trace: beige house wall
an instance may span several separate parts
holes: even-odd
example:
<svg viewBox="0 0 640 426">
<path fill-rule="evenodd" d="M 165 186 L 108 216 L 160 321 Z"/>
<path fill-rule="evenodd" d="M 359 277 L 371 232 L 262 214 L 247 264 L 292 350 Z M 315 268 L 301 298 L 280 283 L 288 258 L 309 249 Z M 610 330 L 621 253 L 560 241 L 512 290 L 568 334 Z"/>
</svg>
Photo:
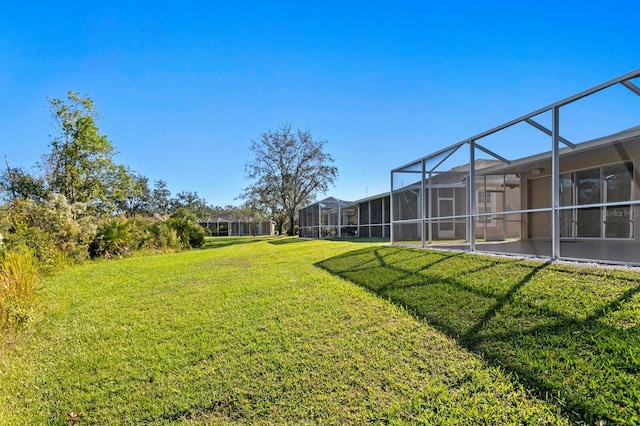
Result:
<svg viewBox="0 0 640 426">
<path fill-rule="evenodd" d="M 525 185 L 527 189 L 526 194 L 523 194 L 523 201 L 526 200 L 526 204 L 523 209 L 532 208 L 532 209 L 549 207 L 551 198 L 551 180 L 550 175 L 546 177 L 527 179 Z M 551 212 L 537 212 L 525 214 L 528 219 L 527 224 L 523 220 L 522 239 L 543 239 L 551 238 L 551 229 L 550 225 L 551 219 Z"/>
</svg>

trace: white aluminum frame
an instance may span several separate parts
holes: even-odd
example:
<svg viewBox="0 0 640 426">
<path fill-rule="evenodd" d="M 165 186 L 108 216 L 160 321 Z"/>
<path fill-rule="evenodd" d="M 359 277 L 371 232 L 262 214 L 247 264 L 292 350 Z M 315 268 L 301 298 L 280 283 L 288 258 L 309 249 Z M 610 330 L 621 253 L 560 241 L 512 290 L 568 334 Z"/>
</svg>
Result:
<svg viewBox="0 0 640 426">
<path fill-rule="evenodd" d="M 394 169 L 390 171 L 391 244 L 395 244 L 394 226 L 406 223 L 420 223 L 427 224 L 429 230 L 428 241 L 432 243 L 431 223 L 435 220 L 464 218 L 468 224 L 467 229 L 469 248 L 471 252 L 476 251 L 475 218 L 493 215 L 493 213 L 476 213 L 475 191 L 476 161 L 475 154 L 476 148 L 507 165 L 512 163 L 494 152 L 480 145 L 478 141 L 488 136 L 523 122 L 551 137 L 551 205 L 545 208 L 515 210 L 502 212 L 503 215 L 545 212 L 550 213 L 552 246 L 550 258 L 555 259 L 561 258 L 560 247 L 560 211 L 567 209 L 575 209 L 575 206 L 560 206 L 560 142 L 572 150 L 577 146 L 560 135 L 560 109 L 581 99 L 618 84 L 640 96 L 640 88 L 630 80 L 640 77 L 640 68 L 639 68 L 574 95 L 493 128 Z M 463 146 L 469 146 L 469 162 L 468 209 L 467 214 L 447 217 L 433 217 L 430 210 L 431 202 L 428 203 L 429 209 L 428 215 L 422 208 L 422 217 L 406 220 L 395 220 L 394 215 L 394 192 L 399 192 L 394 185 L 394 175 L 400 173 L 421 173 L 422 198 L 424 197 L 425 181 L 430 185 L 432 175 L 440 165 Z M 611 203 L 598 203 L 586 206 L 581 204 L 580 208 L 595 207 L 614 207 L 618 205 L 640 205 L 640 200 L 630 200 L 625 202 Z M 551 111 L 552 128 L 548 129 L 534 120 L 535 116 Z M 431 169 L 426 168 L 426 162 L 444 154 L 444 158 Z M 422 235 L 422 246 L 426 245 L 427 237 L 423 230 Z M 417 171 L 418 164 L 421 171 Z"/>
</svg>

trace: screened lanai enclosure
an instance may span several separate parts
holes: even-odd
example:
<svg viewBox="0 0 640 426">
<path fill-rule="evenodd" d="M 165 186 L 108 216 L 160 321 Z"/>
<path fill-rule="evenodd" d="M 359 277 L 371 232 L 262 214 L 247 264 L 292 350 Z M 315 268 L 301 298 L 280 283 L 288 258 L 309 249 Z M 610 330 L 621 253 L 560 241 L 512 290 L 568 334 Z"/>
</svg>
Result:
<svg viewBox="0 0 640 426">
<path fill-rule="evenodd" d="M 466 165 L 443 172 L 432 171 L 425 174 L 425 178 L 408 186 L 402 181 L 399 189 L 393 192 L 394 241 L 421 243 L 466 241 L 470 239 L 467 213 L 469 205 L 468 194 L 469 171 L 470 167 Z M 520 215 L 501 216 L 501 212 L 521 209 L 519 195 L 520 181 L 519 176 L 512 174 L 486 175 L 476 176 L 475 195 L 476 199 L 475 212 L 488 215 L 478 217 L 474 231 L 476 240 L 501 241 L 508 239 L 520 238 Z M 498 163 L 497 161 L 477 160 L 474 165 L 477 173 Z M 412 171 L 403 172 L 411 180 Z"/>
<path fill-rule="evenodd" d="M 368 238 L 381 238 L 385 239 L 390 237 L 390 198 L 389 193 L 384 193 L 379 195 L 359 200 L 353 203 L 357 206 L 359 212 L 358 219 L 358 236 Z"/>
<path fill-rule="evenodd" d="M 634 80 L 640 77 L 639 69 L 435 152 L 391 171 L 391 243 L 445 247 L 455 249 L 541 256 L 557 259 L 581 259 L 640 264 L 640 234 L 636 222 L 640 209 L 640 192 L 637 168 L 640 162 L 640 88 Z"/>
<path fill-rule="evenodd" d="M 390 200 L 389 193 L 386 193 L 352 202 L 344 201 L 331 197 L 304 207 L 299 213 L 299 236 L 303 238 L 361 237 L 372 238 L 390 238 Z"/>
<path fill-rule="evenodd" d="M 357 208 L 353 203 L 330 197 L 302 208 L 299 212 L 299 228 L 298 233 L 301 238 L 318 238 L 341 237 L 358 236 L 358 212 Z"/>
<path fill-rule="evenodd" d="M 241 219 L 233 218 L 229 215 L 212 216 L 207 218 L 199 219 L 198 222 L 205 230 L 209 236 L 246 236 L 250 235 L 257 236 L 270 236 L 275 235 L 275 222 L 267 219 L 261 220 L 255 220 L 252 218 Z"/>
</svg>

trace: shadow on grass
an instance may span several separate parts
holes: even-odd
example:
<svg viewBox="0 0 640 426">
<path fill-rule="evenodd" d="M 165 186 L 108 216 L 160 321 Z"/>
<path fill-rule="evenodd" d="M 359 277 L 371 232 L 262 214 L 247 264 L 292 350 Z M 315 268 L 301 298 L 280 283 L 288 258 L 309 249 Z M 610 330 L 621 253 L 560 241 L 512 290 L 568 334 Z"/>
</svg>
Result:
<svg viewBox="0 0 640 426">
<path fill-rule="evenodd" d="M 285 237 L 277 237 L 277 239 L 272 239 L 274 240 L 269 241 L 269 244 L 276 245 L 282 245 L 295 243 L 299 243 L 305 241 L 304 239 L 300 239 L 299 237 L 295 236 L 289 236 Z"/>
<path fill-rule="evenodd" d="M 512 373 L 537 396 L 553 401 L 574 421 L 592 424 L 602 421 L 624 424 L 640 424 L 640 275 L 591 269 L 578 269 L 549 264 L 455 253 L 387 247 L 374 247 L 351 252 L 320 262 L 317 266 L 365 288 L 382 297 L 402 306 L 455 339 L 463 346 Z"/>
<path fill-rule="evenodd" d="M 241 236 L 231 236 L 227 237 L 206 237 L 204 246 L 200 249 L 212 249 L 225 247 L 229 246 L 234 245 L 246 244 L 259 242 L 267 240 L 274 237 L 263 237 Z"/>
<path fill-rule="evenodd" d="M 348 242 L 357 243 L 388 243 L 390 242 L 389 238 L 381 238 L 373 237 L 369 238 L 365 237 L 332 237 L 325 240 L 334 241 Z"/>
</svg>

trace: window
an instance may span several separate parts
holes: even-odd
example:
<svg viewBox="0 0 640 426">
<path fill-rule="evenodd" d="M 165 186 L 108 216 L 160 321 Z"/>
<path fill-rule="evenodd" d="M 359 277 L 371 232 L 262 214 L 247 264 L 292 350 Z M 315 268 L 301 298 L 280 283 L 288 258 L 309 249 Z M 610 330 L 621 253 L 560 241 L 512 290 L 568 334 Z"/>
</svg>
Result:
<svg viewBox="0 0 640 426">
<path fill-rule="evenodd" d="M 482 206 L 484 207 L 485 202 L 487 203 L 491 203 L 491 193 L 483 190 L 479 190 L 477 193 L 477 204 L 478 206 Z"/>
<path fill-rule="evenodd" d="M 606 202 L 610 203 L 627 201 L 632 199 L 633 175 L 633 164 L 629 162 L 608 166 L 603 168 L 603 186 Z M 605 222 L 605 238 L 630 238 L 633 236 L 631 223 L 634 209 L 629 205 L 605 207 L 604 224 Z"/>
<path fill-rule="evenodd" d="M 574 198 L 574 172 L 561 175 L 560 180 L 560 206 L 570 206 L 574 204 L 573 200 Z M 574 218 L 575 210 L 560 210 L 560 237 L 574 237 L 574 227 L 575 223 Z"/>
<path fill-rule="evenodd" d="M 577 191 L 577 205 L 582 205 L 597 204 L 601 202 L 601 187 L 600 168 L 579 171 L 575 173 L 575 180 Z M 599 207 L 583 208 L 577 209 L 577 236 L 587 238 L 597 238 L 601 237 L 601 228 L 602 214 L 600 206 Z"/>
<path fill-rule="evenodd" d="M 617 203 L 632 200 L 633 196 L 632 192 L 634 183 L 633 163 L 629 161 L 622 163 L 618 163 L 601 167 L 566 173 L 560 176 L 560 206 L 584 206 L 605 203 Z M 560 231 L 562 237 L 577 238 L 633 238 L 633 225 L 634 207 L 630 205 L 587 207 L 560 211 Z"/>
</svg>

